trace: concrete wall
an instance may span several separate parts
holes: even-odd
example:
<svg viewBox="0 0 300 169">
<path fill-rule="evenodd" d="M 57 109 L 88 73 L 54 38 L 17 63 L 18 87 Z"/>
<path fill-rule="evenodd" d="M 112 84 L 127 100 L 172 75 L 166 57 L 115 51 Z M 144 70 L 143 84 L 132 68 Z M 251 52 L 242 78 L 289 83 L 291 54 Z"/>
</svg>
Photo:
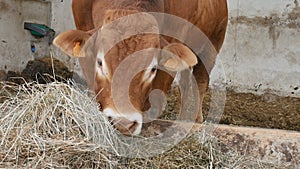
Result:
<svg viewBox="0 0 300 169">
<path fill-rule="evenodd" d="M 52 5 L 51 26 L 55 29 L 57 35 L 63 32 L 68 30 L 75 29 L 75 25 L 73 19 L 71 6 L 72 2 L 72 0 L 64 0 L 62 1 L 58 0 L 54 0 L 56 1 L 51 1 Z M 53 56 L 54 56 L 65 62 L 67 66 L 77 72 L 80 72 L 79 64 L 76 61 L 76 60 L 69 57 L 64 54 L 54 46 L 51 46 L 51 51 L 53 52 Z"/>
<path fill-rule="evenodd" d="M 47 25 L 51 24 L 50 16 L 51 10 L 51 3 L 33 0 L 0 0 L 0 24 L 1 22 L 0 31 L 0 56 L 1 60 L 0 65 L 0 70 L 9 70 L 20 71 L 24 69 L 28 61 L 35 57 L 39 57 L 49 53 L 48 42 L 50 41 L 46 38 L 36 39 L 26 30 L 24 30 L 24 22 L 33 22 Z M 35 53 L 31 53 L 31 45 L 33 45 L 37 48 Z"/>
<path fill-rule="evenodd" d="M 0 65 L 0 70 L 10 71 L 9 70 L 21 72 L 23 70 L 29 60 L 44 56 L 49 56 L 50 51 L 53 52 L 53 55 L 66 63 L 70 68 L 74 67 L 75 61 L 66 56 L 52 46 L 49 46 L 49 38 L 47 37 L 38 39 L 32 36 L 28 30 L 24 30 L 24 22 L 32 22 L 46 25 L 54 29 L 57 34 L 70 29 L 74 29 L 73 19 L 71 9 L 71 0 L 67 0 L 63 1 L 59 0 L 9 0 L 0 0 L 0 21 L 1 25 L 0 30 L 0 56 L 1 60 Z M 31 50 L 31 45 L 35 45 L 36 50 L 33 54 Z"/>
<path fill-rule="evenodd" d="M 249 92 L 260 93 L 269 92 L 287 96 L 300 97 L 300 9 L 298 0 L 266 0 L 262 1 L 258 0 L 228 0 L 230 17 L 226 39 L 218 60 L 218 63 L 213 72 L 211 83 L 213 85 L 222 83 L 240 92 Z M 222 72 L 225 72 L 226 79 L 223 78 Z"/>
<path fill-rule="evenodd" d="M 212 73 L 211 85 L 216 85 L 225 84 L 229 87 L 241 92 L 253 92 L 257 93 L 270 92 L 285 95 L 300 97 L 300 55 L 300 8 L 297 0 L 228 0 L 230 19 L 226 39 L 215 68 Z M 23 21 L 33 21 L 50 25 L 58 34 L 69 29 L 74 29 L 74 26 L 71 9 L 71 0 L 49 0 L 45 1 L 41 0 L 0 0 L 0 20 L 1 24 L 0 31 L 0 69 L 21 71 L 24 68 L 28 60 L 48 53 L 52 51 L 53 55 L 66 62 L 68 66 L 76 71 L 80 70 L 74 59 L 69 58 L 53 47 L 48 48 L 48 46 L 40 42 L 41 49 L 37 49 L 37 53 L 33 54 L 30 50 L 30 45 L 34 39 L 27 31 L 23 30 Z"/>
</svg>

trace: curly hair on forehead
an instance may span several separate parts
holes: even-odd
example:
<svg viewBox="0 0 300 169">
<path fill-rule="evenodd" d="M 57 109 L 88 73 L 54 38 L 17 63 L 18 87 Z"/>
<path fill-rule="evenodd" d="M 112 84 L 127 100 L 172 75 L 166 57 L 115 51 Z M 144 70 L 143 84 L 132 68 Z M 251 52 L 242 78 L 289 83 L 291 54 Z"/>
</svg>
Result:
<svg viewBox="0 0 300 169">
<path fill-rule="evenodd" d="M 121 55 L 129 55 L 137 51 L 138 51 L 149 48 L 158 48 L 159 46 L 159 38 L 157 35 L 151 34 L 145 34 L 143 35 L 136 35 L 127 39 L 126 39 L 120 43 L 117 44 L 119 50 Z"/>
<path fill-rule="evenodd" d="M 151 15 L 147 13 L 136 11 L 138 10 L 117 9 L 109 9 L 111 10 L 106 10 L 103 21 L 103 26 L 111 30 L 115 30 L 121 34 L 125 35 L 128 34 L 140 34 L 146 32 L 159 33 L 159 30 L 157 20 Z M 127 17 L 124 16 L 129 16 Z"/>
<path fill-rule="evenodd" d="M 113 5 L 115 9 L 128 9 L 133 10 L 135 9 L 140 11 L 155 12 L 163 12 L 164 6 L 164 0 L 115 0 Z"/>
<path fill-rule="evenodd" d="M 136 10 L 120 9 L 112 9 L 110 10 L 106 10 L 104 17 L 103 23 L 106 24 L 108 24 L 124 16 L 130 15 L 133 14 L 140 12 Z"/>
</svg>

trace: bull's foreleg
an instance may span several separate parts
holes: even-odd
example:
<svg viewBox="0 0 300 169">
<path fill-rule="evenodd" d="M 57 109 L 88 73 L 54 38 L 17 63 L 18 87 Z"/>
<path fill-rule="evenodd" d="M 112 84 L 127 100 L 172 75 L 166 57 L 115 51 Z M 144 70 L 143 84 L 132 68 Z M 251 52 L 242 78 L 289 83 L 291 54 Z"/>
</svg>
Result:
<svg viewBox="0 0 300 169">
<path fill-rule="evenodd" d="M 181 97 L 181 110 L 180 119 L 187 121 L 195 121 L 199 123 L 203 123 L 202 108 L 202 104 L 204 97 L 204 96 L 206 89 L 206 84 L 199 84 L 196 78 L 193 78 L 193 74 L 190 72 L 193 71 L 188 69 L 181 72 L 180 73 L 180 77 L 179 82 Z"/>
<path fill-rule="evenodd" d="M 198 62 L 200 63 L 198 64 L 194 67 L 193 72 L 195 78 L 197 82 L 199 93 L 199 109 L 198 114 L 196 120 L 196 122 L 202 123 L 203 121 L 202 107 L 203 103 L 204 97 L 207 91 L 209 82 L 209 75 L 207 70 L 206 69 L 206 68 L 202 62 Z"/>
<path fill-rule="evenodd" d="M 205 84 L 198 84 L 199 94 L 199 110 L 197 115 L 196 122 L 201 123 L 203 122 L 203 120 L 202 107 L 204 98 L 207 88 L 206 86 L 208 85 L 204 83 Z"/>
</svg>

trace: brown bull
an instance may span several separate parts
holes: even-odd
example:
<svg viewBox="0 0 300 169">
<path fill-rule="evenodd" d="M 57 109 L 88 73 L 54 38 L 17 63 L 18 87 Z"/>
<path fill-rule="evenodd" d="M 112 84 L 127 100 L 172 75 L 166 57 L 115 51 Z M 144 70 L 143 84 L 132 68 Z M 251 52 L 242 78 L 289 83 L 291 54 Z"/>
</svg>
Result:
<svg viewBox="0 0 300 169">
<path fill-rule="evenodd" d="M 97 94 L 97 100 L 101 104 L 103 111 L 113 123 L 116 128 L 123 134 L 135 135 L 140 133 L 143 121 L 143 114 L 150 106 L 148 100 L 150 89 L 159 89 L 166 93 L 174 79 L 171 75 L 157 69 L 157 64 L 162 63 L 161 67 L 168 68 L 176 68 L 176 61 L 172 60 L 168 60 L 164 62 L 160 62 L 160 57 L 155 57 L 143 60 L 142 67 L 146 68 L 135 75 L 129 87 L 129 99 L 135 110 L 127 109 L 125 103 L 121 113 L 119 112 L 112 98 L 112 78 L 118 67 L 127 57 L 139 51 L 151 48 L 158 48 L 172 53 L 176 55 L 186 63 L 188 67 L 193 67 L 193 73 L 198 85 L 200 97 L 199 110 L 197 121 L 202 123 L 202 101 L 209 82 L 209 75 L 215 61 L 217 53 L 219 52 L 224 40 L 227 25 L 228 15 L 226 0 L 118 0 L 73 0 L 72 9 L 77 30 L 73 30 L 62 33 L 54 40 L 54 44 L 71 57 L 78 57 L 89 87 Z M 186 46 L 177 39 L 160 35 L 158 28 L 158 22 L 150 14 L 144 13 L 138 16 L 134 19 L 129 19 L 125 20 L 126 24 L 121 29 L 115 30 L 112 28 L 105 31 L 102 28 L 122 17 L 140 13 L 141 12 L 157 12 L 170 14 L 183 18 L 196 26 L 208 37 L 215 49 L 216 53 L 212 54 L 197 53 L 197 55 L 205 55 L 204 58 L 211 61 L 204 64 L 201 58 L 199 60 L 192 50 Z M 107 41 L 111 41 L 114 37 L 110 37 L 113 34 L 119 33 L 124 35 L 134 29 L 138 33 L 140 33 L 116 43 L 112 48 L 104 49 Z M 131 67 L 138 67 L 133 59 Z M 139 57 L 145 58 L 142 53 Z M 142 33 L 143 31 L 152 33 Z"/>
</svg>

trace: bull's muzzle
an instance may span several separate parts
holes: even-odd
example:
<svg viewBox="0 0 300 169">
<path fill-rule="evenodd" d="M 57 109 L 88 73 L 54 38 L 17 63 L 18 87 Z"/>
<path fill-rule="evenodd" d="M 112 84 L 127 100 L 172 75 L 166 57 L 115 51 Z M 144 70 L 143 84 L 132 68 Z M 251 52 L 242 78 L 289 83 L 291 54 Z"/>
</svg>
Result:
<svg viewBox="0 0 300 169">
<path fill-rule="evenodd" d="M 127 114 L 118 113 L 112 109 L 104 109 L 103 113 L 104 113 L 113 126 L 121 133 L 125 135 L 138 135 L 141 133 L 142 125 L 142 117 L 141 113 L 125 113 Z"/>
<path fill-rule="evenodd" d="M 123 134 L 126 135 L 136 135 L 140 133 L 136 131 L 138 130 L 140 123 L 136 121 L 132 121 L 125 118 L 116 118 L 118 119 L 111 120 L 112 125 L 119 131 Z M 109 116 L 108 118 L 110 118 Z"/>
</svg>

